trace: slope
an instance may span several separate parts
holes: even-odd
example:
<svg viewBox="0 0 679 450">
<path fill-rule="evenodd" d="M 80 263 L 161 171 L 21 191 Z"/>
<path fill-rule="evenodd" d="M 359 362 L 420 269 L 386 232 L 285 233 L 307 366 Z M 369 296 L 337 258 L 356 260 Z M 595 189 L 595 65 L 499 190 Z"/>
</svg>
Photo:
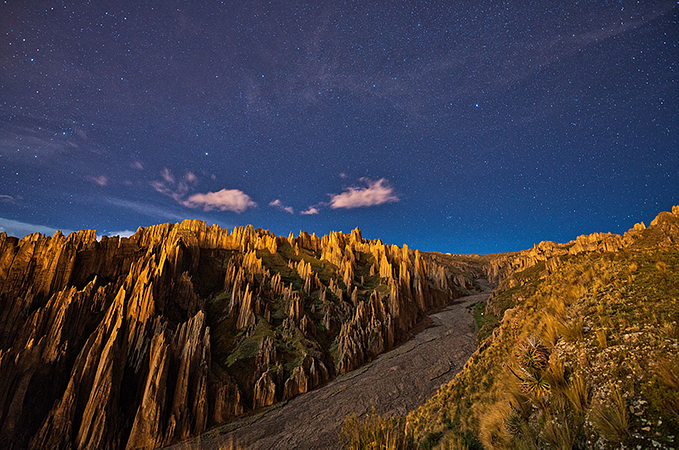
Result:
<svg viewBox="0 0 679 450">
<path fill-rule="evenodd" d="M 648 228 L 640 223 L 624 235 L 600 234 L 585 236 L 566 244 L 542 243 L 527 251 L 497 257 L 487 267 L 488 276 L 502 281 L 487 304 L 481 336 L 487 336 L 461 373 L 419 409 L 408 416 L 408 429 L 419 442 L 427 447 L 456 448 L 674 448 L 679 427 L 679 305 L 679 207 L 674 207 L 672 213 L 661 212 Z"/>
</svg>

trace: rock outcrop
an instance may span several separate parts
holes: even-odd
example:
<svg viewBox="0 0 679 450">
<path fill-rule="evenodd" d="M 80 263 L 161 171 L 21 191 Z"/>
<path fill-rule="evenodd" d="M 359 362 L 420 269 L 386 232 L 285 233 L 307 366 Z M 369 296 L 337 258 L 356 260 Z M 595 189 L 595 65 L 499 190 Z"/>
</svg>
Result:
<svg viewBox="0 0 679 450">
<path fill-rule="evenodd" d="M 412 250 L 363 239 L 360 232 L 332 233 L 321 238 L 304 232 L 284 238 L 249 226 L 228 230 L 196 220 L 141 228 L 131 238 L 97 238 L 92 230 L 48 237 L 36 233 L 19 240 L 0 233 L 0 442 L 12 448 L 156 448 L 181 440 L 247 412 L 306 392 L 388 350 L 405 337 L 426 310 L 447 303 L 473 288 L 473 274 L 466 276 L 455 264 Z"/>
<path fill-rule="evenodd" d="M 622 235 L 610 233 L 596 233 L 578 236 L 575 240 L 563 244 L 549 241 L 543 241 L 529 249 L 518 252 L 497 255 L 485 264 L 484 271 L 487 278 L 491 283 L 497 284 L 512 274 L 534 266 L 542 262 L 550 264 L 552 272 L 561 262 L 561 258 L 582 253 L 593 252 L 601 253 L 614 252 L 626 247 L 633 247 L 645 236 L 644 231 L 648 229 L 643 223 L 639 223 Z M 677 232 L 675 219 L 679 216 L 679 206 L 674 206 L 671 212 L 662 212 L 653 220 L 651 224 L 654 241 L 660 242 L 664 245 L 670 246 L 677 242 Z"/>
</svg>

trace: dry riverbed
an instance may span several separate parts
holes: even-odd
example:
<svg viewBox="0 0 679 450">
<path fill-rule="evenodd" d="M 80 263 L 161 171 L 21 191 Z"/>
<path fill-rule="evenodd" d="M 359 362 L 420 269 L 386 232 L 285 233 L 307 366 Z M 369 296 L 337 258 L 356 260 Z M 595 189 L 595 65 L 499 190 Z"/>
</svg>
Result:
<svg viewBox="0 0 679 450">
<path fill-rule="evenodd" d="M 348 414 L 356 413 L 360 416 L 370 412 L 374 406 L 376 413 L 387 415 L 404 415 L 422 404 L 435 393 L 442 384 L 449 382 L 462 367 L 475 350 L 475 324 L 468 306 L 488 298 L 489 292 L 465 297 L 443 310 L 430 315 L 431 324 L 407 342 L 357 370 L 339 377 L 327 385 L 234 424 L 230 424 L 173 447 L 179 449 L 337 449 L 342 447 L 338 439 L 339 430 Z"/>
</svg>

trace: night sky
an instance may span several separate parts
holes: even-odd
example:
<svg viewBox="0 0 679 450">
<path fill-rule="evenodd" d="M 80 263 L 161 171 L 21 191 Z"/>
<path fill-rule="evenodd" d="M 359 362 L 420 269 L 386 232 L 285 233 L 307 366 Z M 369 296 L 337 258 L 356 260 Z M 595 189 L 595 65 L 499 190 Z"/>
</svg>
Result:
<svg viewBox="0 0 679 450">
<path fill-rule="evenodd" d="M 430 251 L 476 253 L 521 250 L 543 240 L 567 241 L 594 231 L 622 232 L 679 202 L 679 8 L 676 1 L 431 1 L 347 2 L 91 1 L 6 0 L 0 6 L 0 229 L 13 235 L 95 228 L 99 234 L 127 234 L 142 226 L 194 217 L 227 227 L 250 224 L 284 235 L 304 229 L 318 234 L 361 227 L 364 237 Z"/>
</svg>

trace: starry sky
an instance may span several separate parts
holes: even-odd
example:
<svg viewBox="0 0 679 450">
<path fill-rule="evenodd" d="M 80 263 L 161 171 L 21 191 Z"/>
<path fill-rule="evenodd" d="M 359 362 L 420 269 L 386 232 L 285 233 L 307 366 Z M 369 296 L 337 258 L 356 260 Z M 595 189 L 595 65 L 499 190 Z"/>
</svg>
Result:
<svg viewBox="0 0 679 450">
<path fill-rule="evenodd" d="M 141 226 L 192 218 L 229 227 L 251 224 L 284 235 L 302 230 L 321 234 L 360 227 L 365 237 L 424 250 L 457 253 L 489 253 L 525 249 L 542 240 L 568 241 L 580 234 L 602 231 L 621 232 L 679 203 L 679 7 L 676 1 L 378 1 L 130 1 L 46 1 L 6 0 L 0 3 L 0 229 L 18 237 L 34 231 L 96 229 L 99 234 L 129 234 Z"/>
</svg>

